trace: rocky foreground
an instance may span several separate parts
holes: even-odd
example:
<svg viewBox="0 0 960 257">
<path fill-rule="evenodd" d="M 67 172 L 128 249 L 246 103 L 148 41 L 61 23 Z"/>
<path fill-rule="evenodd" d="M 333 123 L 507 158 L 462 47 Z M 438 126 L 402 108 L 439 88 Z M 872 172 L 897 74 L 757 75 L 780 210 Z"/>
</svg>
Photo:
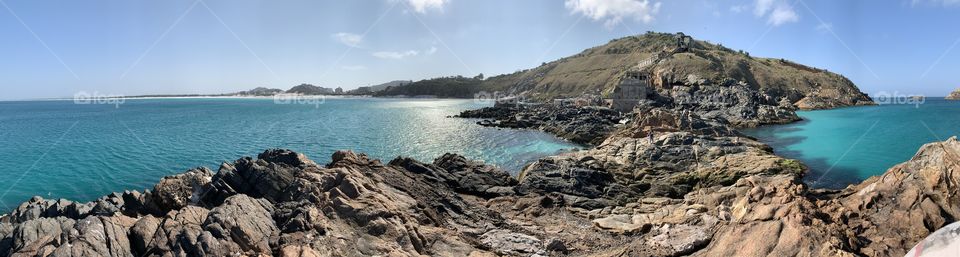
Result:
<svg viewBox="0 0 960 257">
<path fill-rule="evenodd" d="M 960 143 L 955 138 L 923 146 L 914 158 L 860 184 L 841 191 L 810 190 L 800 179 L 806 169 L 802 164 L 773 155 L 768 147 L 695 113 L 655 109 L 634 118 L 595 149 L 545 158 L 528 166 L 517 179 L 502 170 L 447 153 L 428 164 L 401 157 L 385 163 L 348 151 L 334 153 L 331 164 L 319 165 L 299 154 L 286 150 L 269 150 L 256 157 L 222 164 L 217 173 L 203 167 L 163 178 L 151 191 L 114 193 L 90 203 L 33 198 L 0 219 L 0 256 L 500 256 L 829 256 L 834 255 L 901 256 L 928 234 L 960 217 Z"/>
</svg>

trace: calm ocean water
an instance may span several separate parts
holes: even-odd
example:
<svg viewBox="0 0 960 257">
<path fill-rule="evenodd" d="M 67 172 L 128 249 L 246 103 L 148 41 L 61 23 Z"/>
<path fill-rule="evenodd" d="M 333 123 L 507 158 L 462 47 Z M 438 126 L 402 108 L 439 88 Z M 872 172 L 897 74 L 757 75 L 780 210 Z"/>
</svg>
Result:
<svg viewBox="0 0 960 257">
<path fill-rule="evenodd" d="M 816 187 L 842 188 L 851 183 L 857 183 L 871 176 L 881 174 L 896 164 L 909 160 L 923 144 L 936 141 L 941 141 L 960 134 L 960 102 L 943 100 L 942 98 L 928 98 L 922 105 L 887 105 L 845 108 L 830 110 L 797 112 L 805 121 L 786 125 L 772 126 L 742 131 L 771 145 L 778 155 L 801 160 L 811 168 L 811 172 L 804 179 Z"/>
<path fill-rule="evenodd" d="M 0 167 L 0 210 L 5 211 L 34 195 L 85 201 L 95 199 L 110 192 L 151 187 L 163 176 L 178 173 L 197 166 L 207 166 L 214 170 L 224 161 L 231 162 L 243 156 L 253 156 L 269 148 L 287 148 L 304 153 L 319 163 L 328 163 L 334 150 L 351 149 L 388 161 L 400 154 L 428 162 L 449 151 L 498 165 L 514 173 L 535 159 L 580 147 L 542 132 L 488 128 L 475 125 L 473 120 L 446 118 L 463 110 L 484 107 L 471 100 L 347 99 L 328 99 L 322 104 L 276 104 L 273 99 L 129 99 L 121 105 L 75 104 L 71 101 L 0 102 L 0 155 L 4 163 Z"/>
</svg>

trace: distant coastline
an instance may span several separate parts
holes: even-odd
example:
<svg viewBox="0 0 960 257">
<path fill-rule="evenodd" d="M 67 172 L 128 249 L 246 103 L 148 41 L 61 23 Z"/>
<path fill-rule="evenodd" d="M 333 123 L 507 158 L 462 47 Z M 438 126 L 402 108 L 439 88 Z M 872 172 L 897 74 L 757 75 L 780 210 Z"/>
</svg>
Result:
<svg viewBox="0 0 960 257">
<path fill-rule="evenodd" d="M 151 95 L 145 96 L 128 96 L 109 98 L 110 99 L 145 100 L 168 99 L 273 99 L 277 96 L 251 96 L 229 95 L 171 95 L 167 96 Z M 409 99 L 440 100 L 463 100 L 471 98 L 453 97 L 439 97 L 430 95 L 410 96 L 384 96 L 362 95 L 301 95 L 297 97 L 313 98 L 348 99 Z M 0 100 L 0 102 L 22 102 L 45 101 L 73 101 L 75 98 L 38 98 L 34 99 L 16 99 Z"/>
</svg>

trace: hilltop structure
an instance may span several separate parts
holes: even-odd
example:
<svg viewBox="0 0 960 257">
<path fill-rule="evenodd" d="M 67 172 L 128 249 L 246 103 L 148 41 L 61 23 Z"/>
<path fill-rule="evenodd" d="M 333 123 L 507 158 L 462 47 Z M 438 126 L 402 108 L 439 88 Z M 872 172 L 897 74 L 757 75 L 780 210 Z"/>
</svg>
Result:
<svg viewBox="0 0 960 257">
<path fill-rule="evenodd" d="M 686 35 L 682 32 L 678 32 L 676 36 L 677 42 L 676 48 L 675 52 L 685 52 L 689 50 L 690 45 L 693 40 L 691 36 Z"/>
<path fill-rule="evenodd" d="M 569 98 L 600 91 L 607 102 L 612 102 L 614 96 L 610 94 L 623 84 L 628 85 L 634 69 L 647 73 L 653 94 L 669 93 L 672 89 L 661 87 L 665 85 L 691 85 L 706 86 L 742 86 L 756 90 L 763 95 L 764 103 L 775 104 L 784 103 L 799 109 L 819 109 L 872 104 L 871 99 L 863 93 L 849 80 L 841 75 L 825 70 L 775 58 L 755 57 L 746 52 L 727 48 L 722 45 L 696 39 L 684 33 L 664 33 L 650 32 L 612 40 L 606 44 L 587 49 L 577 54 L 544 63 L 539 66 L 509 74 L 485 78 L 474 91 L 465 93 L 462 97 L 470 97 L 479 91 L 523 93 L 533 101 L 548 101 Z"/>
<path fill-rule="evenodd" d="M 606 100 L 608 107 L 623 112 L 630 112 L 641 101 L 648 98 L 653 89 L 651 81 L 652 75 L 650 68 L 661 60 L 674 54 L 689 51 L 693 38 L 680 32 L 675 35 L 676 43 L 673 49 L 665 50 L 655 54 L 648 58 L 641 61 L 634 67 L 624 73 L 619 82 L 613 89 L 607 100 Z"/>
<path fill-rule="evenodd" d="M 623 112 L 629 112 L 642 100 L 647 98 L 650 92 L 651 83 L 650 82 L 650 73 L 640 69 L 627 71 L 619 84 L 614 89 L 607 101 L 609 107 L 612 109 Z"/>
</svg>

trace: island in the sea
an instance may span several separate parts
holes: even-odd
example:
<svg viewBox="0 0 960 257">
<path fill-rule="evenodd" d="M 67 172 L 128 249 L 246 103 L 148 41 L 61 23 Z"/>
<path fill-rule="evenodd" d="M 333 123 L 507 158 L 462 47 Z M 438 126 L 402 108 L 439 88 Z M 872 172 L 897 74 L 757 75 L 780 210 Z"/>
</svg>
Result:
<svg viewBox="0 0 960 257">
<path fill-rule="evenodd" d="M 770 147 L 737 131 L 741 128 L 800 121 L 795 111 L 874 104 L 869 97 L 842 75 L 781 59 L 761 58 L 679 34 L 649 33 L 620 39 L 532 69 L 491 77 L 449 77 L 385 87 L 374 96 L 405 96 L 470 97 L 498 95 L 495 106 L 464 112 L 452 118 L 476 118 L 478 125 L 542 130 L 593 148 L 543 158 L 526 166 L 518 176 L 450 152 L 430 162 L 400 157 L 386 162 L 347 150 L 334 153 L 330 163 L 318 164 L 298 152 L 279 149 L 266 150 L 255 158 L 244 157 L 213 170 L 201 167 L 161 179 L 151 190 L 116 192 L 88 203 L 34 197 L 0 219 L 0 255 L 25 256 L 463 256 L 884 256 L 903 255 L 928 234 L 960 218 L 960 142 L 953 138 L 923 146 L 912 159 L 880 175 L 841 190 L 811 188 L 801 181 L 808 168 L 801 162 L 776 156 Z M 296 94 L 327 93 L 320 87 L 298 85 Z M 250 94 L 276 94 L 278 90 L 258 89 Z"/>
</svg>

